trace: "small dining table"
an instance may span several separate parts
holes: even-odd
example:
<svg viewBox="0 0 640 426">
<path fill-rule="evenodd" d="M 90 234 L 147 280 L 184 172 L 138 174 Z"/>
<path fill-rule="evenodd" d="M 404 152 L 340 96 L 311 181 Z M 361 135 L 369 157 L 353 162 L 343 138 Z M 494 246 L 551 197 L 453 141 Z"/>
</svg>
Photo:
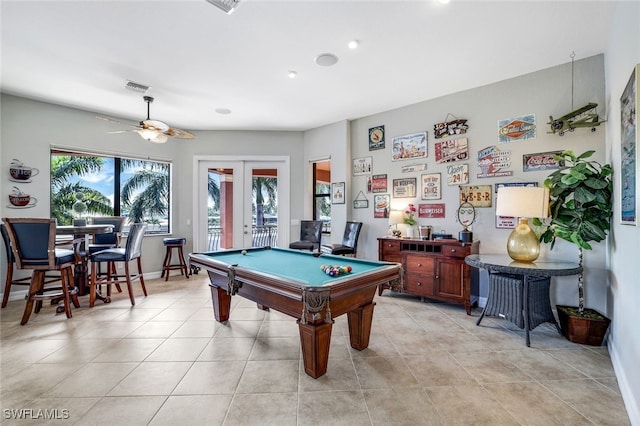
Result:
<svg viewBox="0 0 640 426">
<path fill-rule="evenodd" d="M 76 269 L 74 274 L 76 279 L 76 285 L 78 288 L 79 295 L 84 295 L 89 293 L 89 289 L 88 282 L 89 280 L 87 263 L 89 254 L 88 251 L 91 235 L 112 233 L 114 229 L 114 226 L 110 224 L 90 224 L 86 225 L 64 225 L 56 227 L 56 235 L 61 236 L 75 236 L 84 235 L 84 241 L 83 245 L 86 255 L 83 259 L 81 264 L 76 266 Z M 99 295 L 98 298 L 104 301 L 103 297 Z"/>
</svg>

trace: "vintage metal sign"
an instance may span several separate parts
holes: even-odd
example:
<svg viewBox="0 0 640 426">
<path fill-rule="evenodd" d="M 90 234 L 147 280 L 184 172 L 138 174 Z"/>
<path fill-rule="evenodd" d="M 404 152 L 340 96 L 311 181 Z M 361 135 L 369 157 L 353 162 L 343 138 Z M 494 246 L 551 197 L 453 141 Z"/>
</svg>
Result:
<svg viewBox="0 0 640 426">
<path fill-rule="evenodd" d="M 461 164 L 459 165 L 452 165 L 447 167 L 447 185 L 458 185 L 468 183 L 469 181 L 468 164 Z"/>
<path fill-rule="evenodd" d="M 418 204 L 418 218 L 445 218 L 445 203 L 431 203 L 429 204 Z"/>
<path fill-rule="evenodd" d="M 561 151 L 550 151 L 552 152 L 547 152 L 531 154 L 523 154 L 523 172 L 558 169 L 564 165 L 564 161 L 554 159 L 554 155 L 561 155 Z"/>
<path fill-rule="evenodd" d="M 466 124 L 467 120 L 465 119 L 457 119 L 452 121 L 446 122 L 436 123 L 434 126 L 434 135 L 435 139 L 439 139 L 445 137 L 456 135 L 465 134 L 469 126 Z"/>
<path fill-rule="evenodd" d="M 444 163 L 456 161 L 467 160 L 468 158 L 468 138 L 460 138 L 458 139 L 454 139 L 438 142 L 436 142 L 434 147 L 436 160 L 436 163 Z"/>
<path fill-rule="evenodd" d="M 513 176 L 513 171 L 504 169 L 511 167 L 510 154 L 510 150 L 501 150 L 494 146 L 490 146 L 478 151 L 477 158 L 481 172 L 477 174 L 478 178 L 509 176 Z"/>
<path fill-rule="evenodd" d="M 492 207 L 492 185 L 460 185 L 460 204 L 467 202 L 471 204 L 475 207 Z"/>
<path fill-rule="evenodd" d="M 536 137 L 536 133 L 535 114 L 531 114 L 523 116 L 501 120 L 498 123 L 499 143 L 505 143 L 520 140 L 532 139 Z"/>
<path fill-rule="evenodd" d="M 387 193 L 387 174 L 376 174 L 378 175 L 373 175 L 369 178 L 367 183 L 368 187 L 368 192 L 377 193 Z"/>
</svg>

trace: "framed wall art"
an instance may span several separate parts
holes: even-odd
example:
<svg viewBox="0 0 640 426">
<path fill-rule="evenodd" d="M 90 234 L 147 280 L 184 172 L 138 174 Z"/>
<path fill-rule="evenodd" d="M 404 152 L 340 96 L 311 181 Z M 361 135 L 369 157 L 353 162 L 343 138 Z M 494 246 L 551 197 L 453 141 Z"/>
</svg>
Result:
<svg viewBox="0 0 640 426">
<path fill-rule="evenodd" d="M 361 209 L 368 208 L 369 204 L 368 200 L 363 192 L 364 191 L 359 191 L 358 195 L 356 197 L 353 202 L 354 209 Z"/>
<path fill-rule="evenodd" d="M 402 179 L 393 179 L 393 198 L 416 198 L 416 188 L 417 178 L 404 178 Z"/>
<path fill-rule="evenodd" d="M 392 161 L 402 160 L 427 157 L 427 132 L 416 133 L 392 138 Z"/>
<path fill-rule="evenodd" d="M 353 176 L 360 175 L 372 174 L 372 157 L 365 157 L 361 158 L 353 158 Z"/>
<path fill-rule="evenodd" d="M 375 194 L 374 197 L 374 218 L 388 218 L 389 216 L 390 197 L 389 194 Z"/>
<path fill-rule="evenodd" d="M 345 204 L 345 182 L 336 182 L 331 184 L 331 196 L 332 204 Z"/>
<path fill-rule="evenodd" d="M 441 199 L 441 173 L 432 173 L 430 174 L 423 174 L 421 177 L 421 200 L 432 200 Z"/>
<path fill-rule="evenodd" d="M 640 77 L 640 65 L 636 65 L 624 90 L 621 99 L 621 199 L 621 224 L 630 225 L 638 225 L 637 215 L 639 210 L 637 193 L 638 181 L 637 167 L 638 161 L 638 151 L 637 120 L 636 116 L 639 103 L 638 88 Z"/>
<path fill-rule="evenodd" d="M 368 134 L 369 151 L 379 150 L 385 148 L 385 129 L 384 125 L 380 125 L 382 126 L 377 126 L 369 129 Z"/>
</svg>

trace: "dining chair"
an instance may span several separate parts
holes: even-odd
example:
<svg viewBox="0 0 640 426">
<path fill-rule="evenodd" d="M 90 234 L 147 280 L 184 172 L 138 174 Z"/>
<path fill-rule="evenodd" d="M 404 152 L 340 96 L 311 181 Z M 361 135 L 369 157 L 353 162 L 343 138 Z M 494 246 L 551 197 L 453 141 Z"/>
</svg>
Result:
<svg viewBox="0 0 640 426">
<path fill-rule="evenodd" d="M 348 221 L 346 224 L 341 244 L 327 244 L 321 246 L 321 252 L 324 253 L 336 255 L 346 255 L 356 257 L 359 236 L 363 223 L 361 222 L 352 222 Z"/>
<path fill-rule="evenodd" d="M 92 218 L 92 224 L 97 225 L 113 225 L 113 233 L 95 234 L 93 237 L 93 241 L 89 245 L 88 251 L 89 255 L 105 249 L 118 248 L 121 246 L 121 239 L 126 217 L 122 216 L 101 216 Z M 104 274 L 101 270 L 100 265 L 98 265 L 98 276 L 102 276 Z M 110 296 L 111 291 L 111 287 L 107 286 L 107 296 Z M 112 274 L 116 274 L 115 264 L 112 264 Z M 118 292 L 122 291 L 119 284 L 115 283 L 116 288 Z"/>
<path fill-rule="evenodd" d="M 126 243 L 124 248 L 112 248 L 106 249 L 90 254 L 91 268 L 90 293 L 90 307 L 93 307 L 95 303 L 97 286 L 104 284 L 108 286 L 119 283 L 121 278 L 125 278 L 131 304 L 135 306 L 135 300 L 132 287 L 132 282 L 139 279 L 144 295 L 147 296 L 147 292 L 145 286 L 141 263 L 142 242 L 146 228 L 146 224 L 140 223 L 134 223 L 130 227 Z M 116 262 L 123 262 L 125 271 L 123 275 L 114 274 Z M 103 277 L 98 277 L 98 265 L 103 262 L 107 262 L 106 273 Z M 129 263 L 134 260 L 136 260 L 138 273 L 130 273 Z M 104 301 L 109 304 L 110 298 L 106 297 Z"/>
<path fill-rule="evenodd" d="M 67 318 L 72 318 L 71 303 L 76 307 L 80 307 L 77 295 L 77 290 L 73 285 L 73 274 L 72 269 L 77 260 L 75 250 L 56 248 L 56 219 L 21 218 L 3 218 L 9 236 L 11 249 L 18 269 L 34 270 L 26 299 L 26 304 L 21 322 L 22 326 L 27 323 L 33 310 L 37 313 L 41 310 L 43 300 L 52 299 L 62 300 L 64 306 L 56 308 L 58 313 L 65 312 Z M 60 271 L 61 287 L 45 287 L 47 271 Z"/>
<path fill-rule="evenodd" d="M 5 285 L 1 307 L 5 308 L 8 302 L 11 288 L 12 285 L 23 285 L 30 286 L 31 276 L 17 279 L 13 278 L 14 267 L 15 261 L 15 257 L 11 248 L 10 238 L 7 230 L 4 224 L 0 224 L 0 229 L 6 253 L 7 263 L 7 268 L 6 272 Z"/>
<path fill-rule="evenodd" d="M 299 250 L 320 251 L 321 238 L 323 222 L 321 221 L 311 221 L 303 220 L 299 223 L 301 224 L 300 235 L 300 240 L 290 243 L 289 248 Z"/>
</svg>

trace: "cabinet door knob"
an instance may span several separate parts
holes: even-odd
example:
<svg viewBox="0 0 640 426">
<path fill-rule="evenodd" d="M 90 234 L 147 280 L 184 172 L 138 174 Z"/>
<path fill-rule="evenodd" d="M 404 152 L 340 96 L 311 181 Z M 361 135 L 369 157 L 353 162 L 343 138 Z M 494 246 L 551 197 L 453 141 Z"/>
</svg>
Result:
<svg viewBox="0 0 640 426">
<path fill-rule="evenodd" d="M 418 267 L 422 267 L 422 264 L 420 263 L 417 264 Z"/>
<path fill-rule="evenodd" d="M 420 282 L 417 283 L 418 286 L 422 286 L 422 283 Z"/>
<path fill-rule="evenodd" d="M 437 275 L 435 275 L 435 279 L 439 279 L 439 276 Z"/>
<path fill-rule="evenodd" d="M 456 252 L 456 249 L 451 249 L 451 252 L 454 253 Z"/>
</svg>

